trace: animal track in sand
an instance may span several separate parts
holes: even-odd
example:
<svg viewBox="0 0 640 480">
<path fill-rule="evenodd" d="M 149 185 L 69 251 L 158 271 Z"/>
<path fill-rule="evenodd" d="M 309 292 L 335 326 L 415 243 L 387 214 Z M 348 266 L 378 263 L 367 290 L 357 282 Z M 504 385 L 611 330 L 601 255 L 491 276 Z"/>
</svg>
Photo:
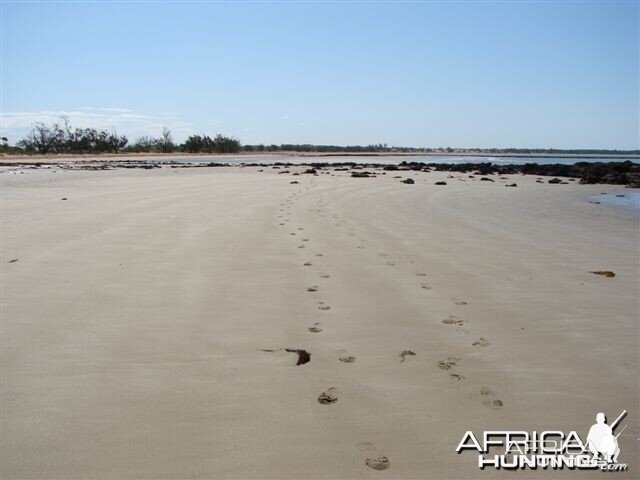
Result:
<svg viewBox="0 0 640 480">
<path fill-rule="evenodd" d="M 323 330 L 320 326 L 319 328 L 320 323 L 319 322 L 315 322 L 313 326 L 308 328 L 308 331 L 314 333 L 318 333 L 323 331 Z"/>
<path fill-rule="evenodd" d="M 319 304 L 318 309 L 321 310 L 326 311 L 331 309 L 332 308 L 328 305 L 324 304 L 324 302 L 319 302 Z"/>
<path fill-rule="evenodd" d="M 422 282 L 421 284 L 421 288 L 426 290 L 430 290 L 433 288 L 427 283 Z"/>
<path fill-rule="evenodd" d="M 335 392 L 335 387 L 331 387 L 325 391 L 322 392 L 317 399 L 318 403 L 326 405 L 335 403 L 339 400 Z"/>
<path fill-rule="evenodd" d="M 480 337 L 479 339 L 472 343 L 473 346 L 478 347 L 485 347 L 491 345 L 491 343 L 484 337 Z"/>
<path fill-rule="evenodd" d="M 416 354 L 416 353 L 410 350 L 403 350 L 399 355 L 399 356 L 401 359 L 400 361 L 401 363 L 405 361 L 405 357 L 408 356 L 415 356 Z"/>
</svg>

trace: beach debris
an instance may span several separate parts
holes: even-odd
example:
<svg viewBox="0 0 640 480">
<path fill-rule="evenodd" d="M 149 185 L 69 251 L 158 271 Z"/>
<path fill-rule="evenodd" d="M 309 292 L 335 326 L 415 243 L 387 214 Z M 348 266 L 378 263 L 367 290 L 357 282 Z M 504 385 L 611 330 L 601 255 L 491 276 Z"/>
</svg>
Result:
<svg viewBox="0 0 640 480">
<path fill-rule="evenodd" d="M 324 405 L 336 403 L 338 401 L 338 397 L 332 392 L 335 390 L 335 387 L 331 387 L 326 391 L 322 392 L 319 396 L 317 400 L 320 404 L 324 404 Z"/>
<path fill-rule="evenodd" d="M 590 271 L 590 273 L 603 276 L 608 278 L 612 278 L 616 276 L 614 272 L 610 271 Z"/>
<path fill-rule="evenodd" d="M 509 187 L 517 187 L 517 184 L 515 183 L 511 183 L 513 184 L 507 184 L 504 186 Z"/>
<path fill-rule="evenodd" d="M 367 458 L 364 463 L 370 468 L 376 470 L 385 470 L 390 468 L 390 463 L 389 459 L 385 456 L 378 456 L 380 457 Z"/>
<path fill-rule="evenodd" d="M 284 351 L 291 353 L 295 353 L 299 356 L 296 364 L 296 366 L 303 365 L 310 362 L 311 354 L 303 349 L 295 349 L 285 348 Z M 284 350 L 282 349 L 260 349 L 261 351 L 271 353 Z"/>
<path fill-rule="evenodd" d="M 344 363 L 354 363 L 356 359 L 356 357 L 352 356 L 343 356 L 339 357 L 339 360 Z"/>
<path fill-rule="evenodd" d="M 416 353 L 410 350 L 403 350 L 399 355 L 399 356 L 401 359 L 400 361 L 401 363 L 405 361 L 405 357 L 408 356 L 415 356 L 416 354 Z"/>
<path fill-rule="evenodd" d="M 286 351 L 290 353 L 296 353 L 298 356 L 298 360 L 296 364 L 296 366 L 303 365 L 310 362 L 311 354 L 305 350 L 303 349 L 288 349 L 287 347 Z"/>
<path fill-rule="evenodd" d="M 434 185 L 446 185 L 448 184 L 444 181 L 439 181 L 434 183 L 436 184 Z"/>
<path fill-rule="evenodd" d="M 409 178 L 406 179 L 401 181 L 401 183 L 408 184 L 415 184 L 415 181 L 413 179 Z"/>
</svg>

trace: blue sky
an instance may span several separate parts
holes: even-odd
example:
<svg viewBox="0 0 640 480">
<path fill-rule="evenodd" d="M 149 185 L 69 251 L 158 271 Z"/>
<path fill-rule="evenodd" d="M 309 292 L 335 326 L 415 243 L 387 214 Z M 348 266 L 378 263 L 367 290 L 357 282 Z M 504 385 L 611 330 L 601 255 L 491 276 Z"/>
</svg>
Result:
<svg viewBox="0 0 640 480">
<path fill-rule="evenodd" d="M 639 148 L 639 2 L 149 2 L 13 2 L 1 0 L 2 134 L 14 142 L 37 120 L 50 121 L 67 114 L 73 125 L 114 128 L 130 137 L 159 134 L 164 124 L 172 129 L 175 139 L 182 140 L 190 133 L 220 133 L 237 136 L 243 143 L 387 144 L 434 147 Z"/>
</svg>

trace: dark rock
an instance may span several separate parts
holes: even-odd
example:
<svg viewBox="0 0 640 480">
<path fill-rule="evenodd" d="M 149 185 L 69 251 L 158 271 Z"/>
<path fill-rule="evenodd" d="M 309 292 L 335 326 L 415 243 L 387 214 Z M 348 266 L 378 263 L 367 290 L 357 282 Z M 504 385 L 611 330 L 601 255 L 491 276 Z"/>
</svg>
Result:
<svg viewBox="0 0 640 480">
<path fill-rule="evenodd" d="M 409 178 L 406 179 L 401 181 L 401 183 L 408 184 L 415 184 L 415 181 L 413 179 Z"/>
<path fill-rule="evenodd" d="M 494 180 L 487 177 L 483 177 L 479 179 L 482 181 L 485 181 L 494 182 Z"/>
<path fill-rule="evenodd" d="M 507 184 L 504 186 L 509 187 L 517 187 L 517 184 L 515 183 L 511 183 L 513 184 Z"/>
<path fill-rule="evenodd" d="M 549 182 L 547 183 L 552 184 L 560 184 L 562 181 L 558 178 L 554 178 L 547 181 Z"/>
<path fill-rule="evenodd" d="M 434 183 L 436 184 L 434 185 L 446 185 L 448 184 L 444 181 L 439 181 Z"/>
</svg>

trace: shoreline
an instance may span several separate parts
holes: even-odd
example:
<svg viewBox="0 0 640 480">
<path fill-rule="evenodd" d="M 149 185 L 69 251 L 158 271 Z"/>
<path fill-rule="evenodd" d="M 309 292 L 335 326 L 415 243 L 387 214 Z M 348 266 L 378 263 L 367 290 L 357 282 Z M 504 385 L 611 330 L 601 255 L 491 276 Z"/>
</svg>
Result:
<svg viewBox="0 0 640 480">
<path fill-rule="evenodd" d="M 548 183 L 568 183 L 566 179 L 584 184 L 604 184 L 625 185 L 631 188 L 640 188 L 640 163 L 626 162 L 579 162 L 572 164 L 540 164 L 536 163 L 514 164 L 498 164 L 490 162 L 444 163 L 435 163 L 404 161 L 397 163 L 360 163 L 352 161 L 294 163 L 286 161 L 280 155 L 271 164 L 252 161 L 230 163 L 206 161 L 202 162 L 193 162 L 176 161 L 175 157 L 160 161 L 147 157 L 106 160 L 99 158 L 47 161 L 28 162 L 20 161 L 0 163 L 0 173 L 22 168 L 30 169 L 93 170 L 172 168 L 176 169 L 232 167 L 236 168 L 257 167 L 267 168 L 294 167 L 306 167 L 305 174 L 329 173 L 332 171 L 351 170 L 352 176 L 368 177 L 373 175 L 365 169 L 381 169 L 384 173 L 397 171 L 468 173 L 471 178 L 475 176 L 516 174 L 543 177 L 553 177 Z M 264 160 L 264 155 L 256 157 Z M 542 179 L 538 178 L 537 182 L 542 183 Z M 252 157 L 243 157 L 250 161 Z M 483 180 L 494 181 L 484 177 Z"/>
<path fill-rule="evenodd" d="M 283 156 L 288 157 L 423 157 L 471 157 L 502 158 L 545 158 L 590 159 L 599 158 L 615 160 L 627 160 L 640 162 L 640 155 L 594 154 L 557 154 L 535 153 L 530 154 L 510 153 L 486 153 L 470 152 L 458 153 L 436 152 L 314 152 L 279 151 L 277 152 L 241 152 L 230 154 L 200 153 L 120 153 L 84 154 L 0 154 L 0 164 L 17 160 L 33 160 L 37 159 L 63 161 L 83 159 L 94 160 L 157 158 L 195 158 L 210 157 L 214 158 L 245 157 Z"/>
</svg>

